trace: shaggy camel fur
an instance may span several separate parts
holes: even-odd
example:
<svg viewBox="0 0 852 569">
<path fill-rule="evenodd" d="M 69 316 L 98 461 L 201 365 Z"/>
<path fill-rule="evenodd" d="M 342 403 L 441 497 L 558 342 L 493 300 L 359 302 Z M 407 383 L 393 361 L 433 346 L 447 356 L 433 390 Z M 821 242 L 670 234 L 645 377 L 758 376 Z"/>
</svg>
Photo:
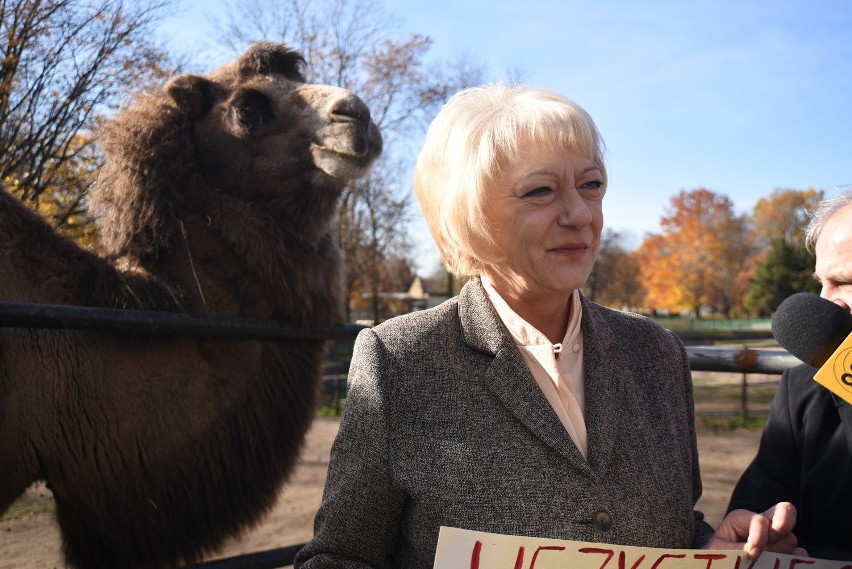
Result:
<svg viewBox="0 0 852 569">
<path fill-rule="evenodd" d="M 301 55 L 280 45 L 262 43 L 208 76 L 184 75 L 173 78 L 161 92 L 142 96 L 108 126 L 102 141 L 108 157 L 91 202 L 101 214 L 105 253 L 99 256 L 59 236 L 37 216 L 0 188 L 0 300 L 282 319 L 297 325 L 331 326 L 342 322 L 342 271 L 334 228 L 335 207 L 345 182 L 363 174 L 381 152 L 382 140 L 366 106 L 348 90 L 304 83 Z M 98 332 L 0 327 L 0 511 L 4 511 L 35 480 L 46 480 L 55 497 L 67 563 L 84 569 L 153 568 L 196 560 L 258 520 L 273 503 L 295 460 L 313 414 L 324 351 L 324 342 L 172 338 Z"/>
</svg>

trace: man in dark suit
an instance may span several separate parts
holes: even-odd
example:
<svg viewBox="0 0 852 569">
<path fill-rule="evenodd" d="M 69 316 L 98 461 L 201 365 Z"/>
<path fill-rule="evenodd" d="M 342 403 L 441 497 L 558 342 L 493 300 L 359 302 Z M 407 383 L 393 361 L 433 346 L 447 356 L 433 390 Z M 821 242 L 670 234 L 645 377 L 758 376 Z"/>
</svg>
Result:
<svg viewBox="0 0 852 569">
<path fill-rule="evenodd" d="M 760 511 L 782 500 L 792 502 L 798 513 L 795 531 L 801 545 L 811 556 L 829 559 L 852 560 L 852 406 L 813 380 L 816 369 L 806 364 L 785 371 L 771 407 L 770 416 L 762 436 L 757 456 L 743 474 L 733 492 L 728 510 L 741 508 Z M 824 201 L 816 211 L 807 229 L 806 245 L 816 254 L 815 278 L 822 284 L 821 296 L 849 311 L 852 306 L 852 194 L 839 194 Z"/>
</svg>

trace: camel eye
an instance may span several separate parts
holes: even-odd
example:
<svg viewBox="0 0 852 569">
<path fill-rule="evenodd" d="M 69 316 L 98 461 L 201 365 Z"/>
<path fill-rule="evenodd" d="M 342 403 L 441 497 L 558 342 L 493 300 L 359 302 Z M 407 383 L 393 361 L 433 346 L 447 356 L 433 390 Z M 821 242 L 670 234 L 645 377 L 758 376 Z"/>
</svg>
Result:
<svg viewBox="0 0 852 569">
<path fill-rule="evenodd" d="M 235 94 L 229 104 L 228 115 L 237 128 L 252 131 L 270 122 L 273 117 L 271 101 L 261 92 L 251 89 L 246 89 Z"/>
</svg>

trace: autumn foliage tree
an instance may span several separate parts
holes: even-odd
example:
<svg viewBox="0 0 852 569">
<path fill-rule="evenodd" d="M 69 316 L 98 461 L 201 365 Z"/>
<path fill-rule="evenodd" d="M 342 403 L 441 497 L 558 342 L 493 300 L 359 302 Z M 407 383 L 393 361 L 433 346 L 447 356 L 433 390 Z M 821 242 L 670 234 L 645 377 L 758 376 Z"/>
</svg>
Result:
<svg viewBox="0 0 852 569">
<path fill-rule="evenodd" d="M 736 303 L 734 289 L 739 271 L 749 254 L 747 243 L 747 219 L 734 213 L 733 204 L 727 196 L 703 188 L 690 191 L 681 191 L 672 198 L 666 213 L 661 220 L 662 233 L 648 235 L 640 248 L 641 281 L 647 292 L 646 305 L 655 310 L 665 309 L 674 312 L 687 311 L 699 318 L 703 309 L 711 307 L 729 316 Z"/>
<path fill-rule="evenodd" d="M 823 198 L 823 192 L 815 189 L 800 190 L 790 189 L 776 189 L 768 197 L 760 199 L 755 206 L 752 219 L 752 238 L 758 250 L 754 271 L 750 276 L 745 305 L 755 315 L 770 316 L 784 299 L 796 292 L 817 292 L 819 287 L 812 277 L 816 258 L 806 249 L 804 232 L 808 219 L 808 213 L 814 210 Z"/>
<path fill-rule="evenodd" d="M 119 0 L 5 0 L 0 3 L 0 181 L 22 199 L 34 206 L 46 201 L 42 208 L 60 228 L 86 232 L 72 222 L 80 221 L 86 193 L 100 162 L 93 130 L 99 117 L 118 105 L 121 95 L 161 75 L 165 56 L 148 40 L 153 26 L 170 2 L 162 0 L 141 3 Z"/>
<path fill-rule="evenodd" d="M 373 295 L 373 319 L 379 319 L 378 293 L 395 285 L 388 278 L 408 247 L 407 219 L 410 205 L 410 167 L 417 150 L 410 148 L 409 137 L 423 129 L 450 95 L 463 86 L 479 82 L 480 68 L 461 58 L 454 62 L 436 61 L 430 66 L 427 62 L 433 40 L 421 34 L 399 35 L 397 23 L 381 4 L 372 0 L 232 0 L 221 31 L 222 40 L 237 52 L 250 43 L 264 39 L 285 42 L 300 50 L 306 58 L 308 80 L 344 87 L 356 93 L 368 106 L 385 139 L 385 155 L 373 168 L 372 174 L 349 184 L 342 198 L 340 216 L 340 235 L 347 265 L 350 299 L 355 299 L 364 290 Z"/>
<path fill-rule="evenodd" d="M 584 288 L 584 294 L 591 300 L 609 306 L 618 308 L 637 309 L 642 306 L 645 298 L 645 291 L 640 282 L 640 264 L 637 252 L 628 250 L 624 243 L 623 235 L 607 227 L 603 232 L 601 238 L 601 245 L 595 265 Z"/>
<path fill-rule="evenodd" d="M 88 209 L 88 190 L 97 176 L 97 172 L 102 164 L 102 157 L 91 136 L 87 134 L 79 134 L 69 142 L 73 153 L 73 159 L 64 161 L 56 167 L 50 184 L 44 187 L 37 200 L 27 202 L 34 209 L 51 222 L 59 231 L 83 245 L 95 248 L 98 242 L 95 217 Z M 17 180 L 7 178 L 6 190 L 21 199 L 26 201 L 27 188 L 21 186 Z"/>
<path fill-rule="evenodd" d="M 674 280 L 677 269 L 676 258 L 667 239 L 662 234 L 647 234 L 637 252 L 640 269 L 640 283 L 646 293 L 645 298 L 645 306 L 654 312 L 665 311 L 678 313 L 685 304 L 683 292 Z"/>
<path fill-rule="evenodd" d="M 785 189 L 776 189 L 767 197 L 759 199 L 753 209 L 752 226 L 753 242 L 757 248 L 765 250 L 775 241 L 780 239 L 789 244 L 804 244 L 804 230 L 807 224 L 809 212 L 815 210 L 824 195 L 821 190 L 809 189 L 805 190 Z"/>
</svg>

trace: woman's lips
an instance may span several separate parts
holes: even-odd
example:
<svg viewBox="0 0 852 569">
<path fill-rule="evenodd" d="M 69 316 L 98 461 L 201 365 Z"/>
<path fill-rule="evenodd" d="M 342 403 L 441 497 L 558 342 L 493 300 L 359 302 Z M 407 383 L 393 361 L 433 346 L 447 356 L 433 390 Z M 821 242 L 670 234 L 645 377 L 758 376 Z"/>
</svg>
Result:
<svg viewBox="0 0 852 569">
<path fill-rule="evenodd" d="M 585 243 L 567 243 L 548 249 L 549 252 L 567 255 L 582 255 L 591 247 Z"/>
</svg>

